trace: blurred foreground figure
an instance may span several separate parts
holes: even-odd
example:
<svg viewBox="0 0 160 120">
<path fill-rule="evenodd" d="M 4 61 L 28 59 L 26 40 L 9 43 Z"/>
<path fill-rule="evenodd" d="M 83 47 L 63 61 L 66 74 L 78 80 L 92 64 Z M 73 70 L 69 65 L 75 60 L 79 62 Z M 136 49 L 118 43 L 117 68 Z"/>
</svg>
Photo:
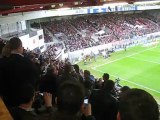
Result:
<svg viewBox="0 0 160 120">
<path fill-rule="evenodd" d="M 19 89 L 21 85 L 30 84 L 34 87 L 36 86 L 36 81 L 37 83 L 38 76 L 35 65 L 28 59 L 23 56 L 23 48 L 22 43 L 20 39 L 16 37 L 13 38 L 11 38 L 8 44 L 8 46 L 10 50 L 10 56 L 1 62 L 0 63 L 0 83 L 2 86 L 1 91 L 5 104 L 9 107 L 16 106 L 20 103 L 18 103 L 18 98 L 17 94 L 22 91 Z"/>
<path fill-rule="evenodd" d="M 128 90 L 124 93 L 121 95 L 120 99 L 119 108 L 119 112 L 117 116 L 117 120 L 159 120 L 159 114 L 158 105 L 154 98 L 147 92 L 143 90 L 139 89 L 132 89 Z"/>
</svg>

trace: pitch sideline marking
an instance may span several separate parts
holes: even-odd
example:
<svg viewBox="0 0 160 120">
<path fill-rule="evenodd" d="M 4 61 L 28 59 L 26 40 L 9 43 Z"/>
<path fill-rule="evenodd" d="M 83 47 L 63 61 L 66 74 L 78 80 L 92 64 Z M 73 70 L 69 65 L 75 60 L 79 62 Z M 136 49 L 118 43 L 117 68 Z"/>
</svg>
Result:
<svg viewBox="0 0 160 120">
<path fill-rule="evenodd" d="M 159 62 L 155 62 L 153 61 L 140 59 L 133 57 L 128 57 L 130 58 L 141 61 L 148 62 L 156 64 L 160 64 Z"/>
<path fill-rule="evenodd" d="M 157 92 L 155 93 L 160 93 L 160 91 L 158 91 L 154 89 L 150 88 L 140 84 L 138 84 L 134 82 L 128 80 L 124 78 L 119 78 L 122 80 L 135 85 L 149 90 L 152 91 Z M 104 73 L 103 71 L 92 68 L 94 70 L 99 72 Z M 118 77 L 112 74 L 110 74 L 111 76 L 116 77 Z"/>
<path fill-rule="evenodd" d="M 118 59 L 116 59 L 112 61 L 110 61 L 106 63 L 90 68 L 92 69 L 99 72 L 103 73 L 105 72 L 95 69 L 98 67 L 103 66 L 107 64 L 111 63 L 124 59 L 128 57 L 131 57 L 138 54 L 142 53 L 146 51 L 148 51 L 154 48 L 156 47 L 154 47 L 152 48 L 150 48 L 136 53 L 123 57 L 122 57 Z M 129 81 L 123 78 L 121 78 L 122 80 L 130 83 L 138 86 L 149 90 L 153 91 L 157 93 L 160 93 L 160 91 L 155 90 L 153 89 L 140 84 L 134 83 L 136 82 Z M 110 74 L 111 76 L 116 77 L 117 77 L 117 76 Z"/>
<path fill-rule="evenodd" d="M 95 69 L 98 67 L 104 66 L 104 65 L 118 61 L 126 58 L 129 57 L 142 53 L 146 51 L 149 51 L 151 49 L 156 48 L 154 47 L 152 48 L 150 48 L 136 53 L 130 54 L 132 55 L 127 55 L 127 56 L 116 59 L 103 64 L 95 66 L 95 67 L 92 68 Z"/>
</svg>

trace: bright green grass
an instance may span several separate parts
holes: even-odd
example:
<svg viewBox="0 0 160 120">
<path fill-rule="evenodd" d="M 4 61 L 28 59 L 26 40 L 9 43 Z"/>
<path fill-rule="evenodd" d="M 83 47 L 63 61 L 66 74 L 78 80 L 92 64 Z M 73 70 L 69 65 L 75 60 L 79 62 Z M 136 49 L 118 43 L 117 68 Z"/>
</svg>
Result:
<svg viewBox="0 0 160 120">
<path fill-rule="evenodd" d="M 80 67 L 84 70 L 86 69 L 91 71 L 91 75 L 92 74 L 99 78 L 102 77 L 103 73 L 107 72 L 111 75 L 111 79 L 114 79 L 119 77 L 121 79 L 120 84 L 123 85 L 127 85 L 133 88 L 140 88 L 145 90 L 152 94 L 159 104 L 160 102 L 160 45 L 159 45 L 155 47 L 146 47 L 146 48 L 139 46 L 133 47 L 126 50 L 128 51 L 121 51 L 111 54 L 111 58 L 105 59 L 102 57 L 98 57 L 96 62 L 92 62 L 85 65 L 81 62 L 79 63 Z"/>
</svg>

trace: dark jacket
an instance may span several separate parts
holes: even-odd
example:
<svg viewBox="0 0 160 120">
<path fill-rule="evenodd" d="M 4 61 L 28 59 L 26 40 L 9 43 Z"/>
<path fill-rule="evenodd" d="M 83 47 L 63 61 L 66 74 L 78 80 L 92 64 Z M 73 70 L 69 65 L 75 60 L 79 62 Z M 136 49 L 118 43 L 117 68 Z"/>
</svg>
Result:
<svg viewBox="0 0 160 120">
<path fill-rule="evenodd" d="M 52 94 L 53 95 L 55 95 L 57 92 L 57 77 L 55 75 L 51 74 L 48 74 L 48 73 L 43 77 L 42 78 L 42 79 L 40 83 L 40 91 L 43 92 L 48 92 Z"/>
<path fill-rule="evenodd" d="M 52 95 L 52 104 L 56 103 L 55 102 L 55 99 L 57 95 L 57 76 L 52 74 L 47 73 L 42 79 L 40 83 L 40 87 L 39 88 L 41 93 L 46 92 L 53 94 Z"/>
<path fill-rule="evenodd" d="M 5 61 L 3 60 L 0 64 L 0 80 L 2 84 L 3 88 L 1 89 L 3 90 L 2 93 L 4 98 L 4 102 L 8 105 L 6 106 L 17 106 L 18 95 L 19 91 L 20 93 L 19 86 L 22 86 L 24 84 L 30 84 L 34 86 L 35 88 L 37 80 L 39 76 L 34 65 L 29 59 L 25 58 L 22 56 L 18 54 L 11 54 L 9 58 L 5 59 Z"/>
<path fill-rule="evenodd" d="M 32 111 L 27 111 L 22 109 L 18 107 L 14 108 L 13 107 L 10 111 L 12 116 L 14 120 L 39 120 L 37 116 L 37 114 Z"/>
<path fill-rule="evenodd" d="M 49 119 L 50 120 L 94 120 L 96 119 L 92 116 L 88 116 L 88 117 L 83 116 L 80 114 L 79 114 L 72 116 L 74 115 L 70 115 L 66 113 L 62 113 L 57 111 L 55 111 Z"/>
<path fill-rule="evenodd" d="M 118 108 L 117 101 L 111 94 L 111 93 L 104 90 L 97 90 L 93 91 L 90 97 L 90 102 L 92 106 L 92 114 L 95 116 L 96 120 L 116 120 Z"/>
<path fill-rule="evenodd" d="M 10 112 L 14 120 L 48 120 L 51 113 L 52 114 L 53 113 L 53 109 L 51 108 L 47 108 L 44 113 L 38 114 L 40 115 L 36 114 L 37 113 L 33 110 L 31 111 L 27 111 L 18 107 L 13 107 L 15 108 L 10 109 Z"/>
</svg>

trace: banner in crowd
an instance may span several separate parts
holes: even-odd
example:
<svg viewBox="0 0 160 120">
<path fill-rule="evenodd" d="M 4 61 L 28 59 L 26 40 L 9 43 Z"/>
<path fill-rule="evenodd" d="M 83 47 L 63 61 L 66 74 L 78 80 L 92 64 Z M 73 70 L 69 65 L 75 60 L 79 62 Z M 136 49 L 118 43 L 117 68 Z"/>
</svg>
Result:
<svg viewBox="0 0 160 120">
<path fill-rule="evenodd" d="M 113 6 L 115 7 L 111 6 L 107 6 L 94 8 L 90 8 L 86 11 L 88 11 L 88 15 L 90 13 L 99 13 L 112 12 L 125 11 L 133 11 L 137 10 L 137 6 L 133 5 L 130 5 L 126 6 Z"/>
</svg>

